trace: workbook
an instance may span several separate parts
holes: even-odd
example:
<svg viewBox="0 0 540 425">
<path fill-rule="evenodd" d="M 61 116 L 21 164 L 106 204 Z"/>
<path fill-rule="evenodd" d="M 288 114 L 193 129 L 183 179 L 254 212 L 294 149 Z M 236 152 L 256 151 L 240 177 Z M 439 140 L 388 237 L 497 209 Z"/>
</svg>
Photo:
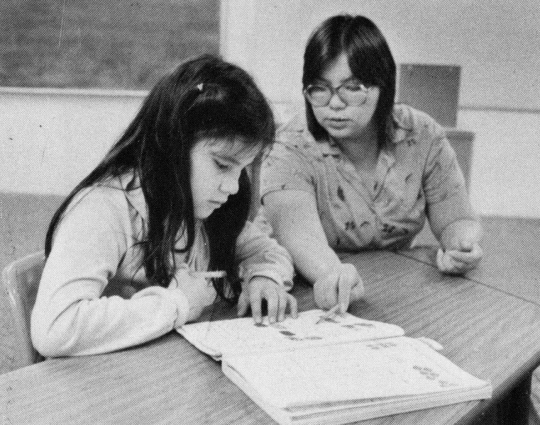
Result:
<svg viewBox="0 0 540 425">
<path fill-rule="evenodd" d="M 490 398 L 492 391 L 490 383 L 470 375 L 432 348 L 430 341 L 406 337 L 402 328 L 391 324 L 362 319 L 347 313 L 324 318 L 323 310 L 311 310 L 299 314 L 299 319 L 288 318 L 284 321 L 270 324 L 267 319 L 261 324 L 255 324 L 252 318 L 242 318 L 184 325 L 177 330 L 194 346 L 217 360 L 221 360 L 223 373 L 275 420 L 280 424 L 339 424 L 478 399 Z"/>
</svg>

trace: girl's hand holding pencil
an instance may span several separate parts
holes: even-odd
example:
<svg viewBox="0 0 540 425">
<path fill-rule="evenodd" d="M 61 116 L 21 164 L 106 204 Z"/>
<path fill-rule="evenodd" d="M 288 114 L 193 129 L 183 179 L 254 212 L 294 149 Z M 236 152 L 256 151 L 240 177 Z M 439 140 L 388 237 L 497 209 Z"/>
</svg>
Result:
<svg viewBox="0 0 540 425">
<path fill-rule="evenodd" d="M 226 277 L 226 272 L 224 271 L 193 271 L 195 272 L 190 272 L 191 277 L 202 278 L 207 279 L 222 278 Z"/>
<path fill-rule="evenodd" d="M 215 292 L 208 290 L 209 279 L 212 275 L 208 274 L 217 272 L 195 272 L 191 271 L 187 268 L 179 268 L 175 274 L 175 278 L 172 279 L 168 289 L 180 289 L 187 299 L 189 305 L 188 322 L 194 320 L 199 317 L 205 307 L 213 302 L 215 298 Z"/>
</svg>

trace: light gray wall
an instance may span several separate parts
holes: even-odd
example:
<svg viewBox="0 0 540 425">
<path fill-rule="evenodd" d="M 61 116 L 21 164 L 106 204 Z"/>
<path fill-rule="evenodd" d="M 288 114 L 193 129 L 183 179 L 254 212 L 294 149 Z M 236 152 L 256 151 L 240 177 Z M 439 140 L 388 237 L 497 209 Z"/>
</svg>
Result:
<svg viewBox="0 0 540 425">
<path fill-rule="evenodd" d="M 398 63 L 456 64 L 462 67 L 460 101 L 461 106 L 522 109 L 540 111 L 540 0 L 522 0 L 515 2 L 499 0 L 331 0 L 322 2 L 318 0 L 222 0 L 222 50 L 224 54 L 254 72 L 267 93 L 274 101 L 287 102 L 300 97 L 300 83 L 303 47 L 310 33 L 324 18 L 340 12 L 362 14 L 372 19 L 384 33 Z"/>
<path fill-rule="evenodd" d="M 301 74 L 303 50 L 309 34 L 323 19 L 340 12 L 367 15 L 383 30 L 398 63 L 452 64 L 461 66 L 461 84 L 457 122 L 458 128 L 475 132 L 471 170 L 471 198 L 477 212 L 485 214 L 540 217 L 540 128 L 540 0 L 527 0 L 512 2 L 500 0 L 331 0 L 324 2 L 317 0 L 222 0 L 221 49 L 224 56 L 249 70 L 270 99 L 277 105 L 281 119 L 285 118 L 296 103 L 301 102 Z"/>
<path fill-rule="evenodd" d="M 455 37 L 464 46 L 454 49 L 448 62 L 463 65 L 461 107 L 458 112 L 458 127 L 475 132 L 471 173 L 471 199 L 478 213 L 508 216 L 540 217 L 540 111 L 512 110 L 519 98 L 525 106 L 527 97 L 540 101 L 537 72 L 528 85 L 515 83 L 506 77 L 497 82 L 486 64 L 484 75 L 479 71 L 475 84 L 465 83 L 473 74 L 466 72 L 472 48 L 464 45 L 469 42 L 468 27 L 461 26 L 461 33 L 447 23 L 452 21 L 447 17 L 441 34 L 406 42 L 416 31 L 434 31 L 436 27 L 423 22 L 404 29 L 390 22 L 392 16 L 402 16 L 401 22 L 406 25 L 425 10 L 425 16 L 443 14 L 446 6 L 462 11 L 461 16 L 471 24 L 475 35 L 491 42 L 495 36 L 475 30 L 474 21 L 483 21 L 477 13 L 464 16 L 465 7 L 478 8 L 478 4 L 492 4 L 500 7 L 501 18 L 504 3 L 498 0 L 440 2 L 435 0 L 370 1 L 358 0 L 321 2 L 314 0 L 222 0 L 222 52 L 226 57 L 243 65 L 250 70 L 274 103 L 278 118 L 283 121 L 290 114 L 291 102 L 300 98 L 301 57 L 305 39 L 315 25 L 331 13 L 346 10 L 362 12 L 372 17 L 381 26 L 400 56 L 407 50 L 407 61 L 439 62 L 443 59 L 437 44 L 448 46 Z M 0 191 L 17 192 L 65 194 L 96 165 L 133 117 L 146 92 L 119 92 L 74 90 L 0 89 Z M 515 68 L 516 78 L 532 72 L 528 65 L 540 59 L 537 44 L 529 47 L 526 67 L 499 58 L 500 68 L 511 74 Z M 512 15 L 519 14 L 531 31 L 540 2 L 526 1 L 514 3 Z M 512 88 L 521 94 L 504 97 L 509 100 L 499 109 L 500 92 Z M 516 45 L 515 34 L 509 29 L 506 43 Z M 469 55 L 457 60 L 460 49 Z M 507 57 L 517 61 L 517 52 Z"/>
<path fill-rule="evenodd" d="M 45 89 L 14 89 L 0 88 L 0 191 L 9 192 L 66 194 L 95 167 L 134 116 L 146 92 L 127 92 Z"/>
<path fill-rule="evenodd" d="M 132 119 L 141 104 L 145 93 L 99 92 L 76 91 L 10 90 L 0 90 L 0 191 L 7 192 L 66 194 L 96 165 Z M 536 129 L 540 128 L 540 114 L 529 114 L 512 112 L 467 110 L 459 112 L 462 127 L 475 129 L 476 136 L 473 148 L 470 189 L 473 205 L 479 213 L 507 216 L 540 217 L 539 165 L 540 151 Z M 287 119 L 291 112 L 287 104 L 276 104 L 275 109 L 279 120 Z"/>
</svg>

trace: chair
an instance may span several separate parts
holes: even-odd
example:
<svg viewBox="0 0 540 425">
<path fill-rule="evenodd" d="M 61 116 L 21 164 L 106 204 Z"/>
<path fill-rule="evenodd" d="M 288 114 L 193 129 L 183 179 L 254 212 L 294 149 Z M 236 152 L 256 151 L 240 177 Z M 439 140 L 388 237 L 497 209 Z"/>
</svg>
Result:
<svg viewBox="0 0 540 425">
<path fill-rule="evenodd" d="M 32 344 L 30 334 L 30 316 L 36 297 L 38 287 L 45 261 L 44 252 L 41 251 L 15 261 L 10 264 L 3 270 L 2 277 L 8 296 L 13 316 L 15 340 L 15 345 L 14 368 L 27 366 L 42 360 L 43 358 L 35 349 Z"/>
</svg>

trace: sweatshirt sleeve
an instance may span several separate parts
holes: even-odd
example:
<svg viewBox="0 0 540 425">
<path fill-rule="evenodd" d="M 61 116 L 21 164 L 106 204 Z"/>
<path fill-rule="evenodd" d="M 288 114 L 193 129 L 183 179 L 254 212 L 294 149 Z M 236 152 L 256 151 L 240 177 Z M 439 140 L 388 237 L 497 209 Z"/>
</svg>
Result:
<svg viewBox="0 0 540 425">
<path fill-rule="evenodd" d="M 280 245 L 266 233 L 256 224 L 248 221 L 237 239 L 237 245 L 236 250 L 239 263 L 240 276 L 244 281 L 248 281 L 255 276 L 265 276 L 275 281 L 279 284 L 285 286 L 288 290 L 292 288 L 292 282 L 294 270 L 291 256 L 285 248 Z"/>
<path fill-rule="evenodd" d="M 110 280 L 115 276 L 119 265 L 128 248 L 133 242 L 133 238 L 127 203 L 122 190 L 96 188 L 82 193 L 72 203 L 57 229 L 52 249 L 45 265 L 31 319 L 31 335 L 34 346 L 44 356 L 63 356 L 105 353 L 140 344 L 165 334 L 177 325 L 186 322 L 189 310 L 188 300 L 181 290 L 152 286 L 140 291 L 127 300 L 118 296 L 103 297 L 102 293 Z"/>
</svg>

